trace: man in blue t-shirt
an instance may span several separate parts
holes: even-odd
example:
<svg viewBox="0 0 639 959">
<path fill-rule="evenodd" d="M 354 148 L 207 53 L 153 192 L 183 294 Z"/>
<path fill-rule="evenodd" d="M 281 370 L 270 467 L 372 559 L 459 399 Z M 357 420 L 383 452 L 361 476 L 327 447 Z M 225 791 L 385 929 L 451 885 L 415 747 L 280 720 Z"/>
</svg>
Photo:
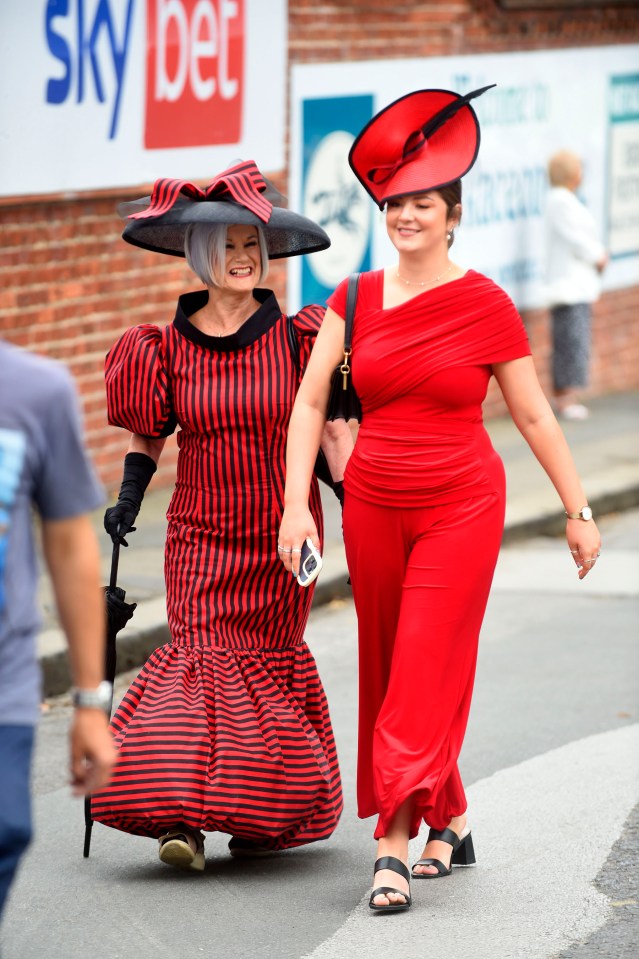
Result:
<svg viewBox="0 0 639 959">
<path fill-rule="evenodd" d="M 88 513 L 102 503 L 103 496 L 84 451 L 77 400 L 71 377 L 61 364 L 25 352 L 0 340 L 0 916 L 21 856 L 31 837 L 29 777 L 35 727 L 39 713 L 41 694 L 36 644 L 39 622 L 36 600 L 37 576 L 33 510 L 40 516 L 44 558 L 51 576 L 60 617 L 68 642 L 76 708 L 70 731 L 71 779 L 74 794 L 93 792 L 107 783 L 115 756 L 106 713 L 111 696 L 103 681 L 105 616 L 98 545 Z"/>
</svg>

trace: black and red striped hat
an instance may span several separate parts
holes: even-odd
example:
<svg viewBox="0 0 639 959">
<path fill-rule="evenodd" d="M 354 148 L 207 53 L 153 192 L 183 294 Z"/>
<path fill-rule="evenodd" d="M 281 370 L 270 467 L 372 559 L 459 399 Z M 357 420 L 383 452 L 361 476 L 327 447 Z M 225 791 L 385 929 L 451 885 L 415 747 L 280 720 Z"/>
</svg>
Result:
<svg viewBox="0 0 639 959">
<path fill-rule="evenodd" d="M 356 138 L 349 153 L 349 162 L 356 176 L 381 209 L 389 199 L 440 188 L 457 180 L 467 173 L 474 164 L 479 150 L 480 132 L 478 119 L 469 101 L 490 89 L 493 84 L 462 96 L 449 90 L 427 89 L 415 91 L 394 101 L 374 116 Z"/>
<path fill-rule="evenodd" d="M 217 223 L 231 225 L 253 225 L 261 227 L 264 232 L 270 260 L 324 250 L 330 246 L 330 239 L 323 229 L 313 221 L 282 207 L 283 197 L 261 174 L 253 160 L 238 163 L 217 175 L 207 187 L 201 188 L 187 181 L 171 179 L 156 180 L 151 196 L 120 204 L 117 211 L 128 220 L 122 235 L 127 242 L 145 249 L 170 255 L 184 256 L 184 240 L 187 226 L 197 223 Z"/>
</svg>

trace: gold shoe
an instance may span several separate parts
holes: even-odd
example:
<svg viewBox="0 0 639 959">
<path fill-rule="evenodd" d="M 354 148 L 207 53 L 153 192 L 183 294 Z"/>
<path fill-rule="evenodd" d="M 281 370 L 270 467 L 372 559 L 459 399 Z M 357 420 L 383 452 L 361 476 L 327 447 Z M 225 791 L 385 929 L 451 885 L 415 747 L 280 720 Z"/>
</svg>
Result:
<svg viewBox="0 0 639 959">
<path fill-rule="evenodd" d="M 159 858 L 163 863 L 179 868 L 203 871 L 205 866 L 204 843 L 204 838 L 201 832 L 193 832 L 189 830 L 173 830 L 159 838 Z"/>
</svg>

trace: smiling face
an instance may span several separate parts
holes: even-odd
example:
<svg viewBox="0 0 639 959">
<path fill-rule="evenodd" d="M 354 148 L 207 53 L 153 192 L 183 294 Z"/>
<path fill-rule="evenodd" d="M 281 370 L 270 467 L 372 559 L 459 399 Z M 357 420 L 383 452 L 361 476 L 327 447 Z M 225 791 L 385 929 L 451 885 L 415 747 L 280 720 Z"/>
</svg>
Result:
<svg viewBox="0 0 639 959">
<path fill-rule="evenodd" d="M 386 225 L 388 234 L 396 249 L 401 253 L 426 253 L 448 248 L 447 233 L 457 225 L 459 217 L 449 211 L 446 202 L 436 190 L 425 193 L 396 198 L 388 201 L 386 208 Z"/>
<path fill-rule="evenodd" d="M 253 289 L 259 281 L 261 272 L 261 256 L 257 229 L 253 226 L 245 225 L 230 225 L 227 230 L 225 250 L 224 286 L 234 290 L 240 290 Z"/>
</svg>

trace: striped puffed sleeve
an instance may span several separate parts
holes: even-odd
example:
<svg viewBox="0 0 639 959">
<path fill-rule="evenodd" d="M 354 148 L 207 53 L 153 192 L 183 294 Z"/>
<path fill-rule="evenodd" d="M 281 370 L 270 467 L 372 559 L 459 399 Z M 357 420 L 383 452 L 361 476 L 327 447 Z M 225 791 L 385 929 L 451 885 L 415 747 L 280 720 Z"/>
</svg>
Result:
<svg viewBox="0 0 639 959">
<path fill-rule="evenodd" d="M 309 360 L 310 354 L 325 313 L 325 307 L 315 304 L 304 306 L 293 318 L 293 324 L 299 348 L 299 361 L 300 373 L 303 375 Z"/>
<path fill-rule="evenodd" d="M 164 437 L 174 432 L 177 424 L 172 404 L 170 388 L 160 328 L 152 325 L 141 325 L 128 329 L 107 354 L 105 365 L 105 375 L 108 419 L 109 423 L 146 437 Z"/>
</svg>

